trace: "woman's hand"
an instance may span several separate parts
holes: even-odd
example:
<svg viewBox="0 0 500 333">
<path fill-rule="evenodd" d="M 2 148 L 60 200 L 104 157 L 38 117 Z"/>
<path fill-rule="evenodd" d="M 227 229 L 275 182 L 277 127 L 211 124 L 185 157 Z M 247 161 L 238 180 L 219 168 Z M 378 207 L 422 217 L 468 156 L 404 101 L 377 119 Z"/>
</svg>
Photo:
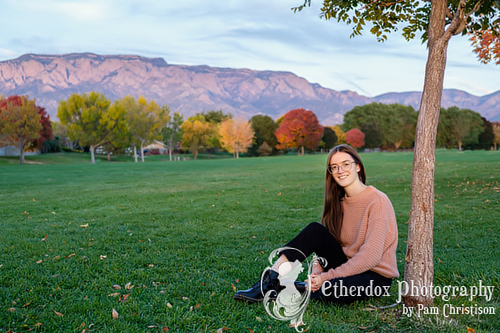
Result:
<svg viewBox="0 0 500 333">
<path fill-rule="evenodd" d="M 315 292 L 316 291 L 320 290 L 322 285 L 323 281 L 321 274 L 316 274 L 312 273 L 314 274 L 309 275 L 309 279 L 304 282 L 312 284 L 311 285 L 311 291 Z"/>
</svg>

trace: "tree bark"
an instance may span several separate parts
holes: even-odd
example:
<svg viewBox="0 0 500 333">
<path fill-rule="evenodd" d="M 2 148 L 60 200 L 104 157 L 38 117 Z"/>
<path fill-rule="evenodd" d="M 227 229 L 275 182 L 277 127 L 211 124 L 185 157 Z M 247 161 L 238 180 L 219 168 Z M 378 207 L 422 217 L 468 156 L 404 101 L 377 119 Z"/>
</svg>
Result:
<svg viewBox="0 0 500 333">
<path fill-rule="evenodd" d="M 429 48 L 425 74 L 424 86 L 416 130 L 412 180 L 411 208 L 408 232 L 407 249 L 405 259 L 405 272 L 404 279 L 408 288 L 402 289 L 403 299 L 406 306 L 415 306 L 419 304 L 426 306 L 433 305 L 433 299 L 428 292 L 423 296 L 421 290 L 429 289 L 433 282 L 433 235 L 434 213 L 434 184 L 435 150 L 437 130 L 442 94 L 448 42 L 451 36 L 445 33 L 445 21 L 447 6 L 447 0 L 433 0 L 431 6 L 431 13 L 428 33 L 429 37 L 428 44 Z"/>
<path fill-rule="evenodd" d="M 19 142 L 19 148 L 18 146 L 20 153 L 20 165 L 23 165 L 24 159 L 24 140 L 21 138 Z"/>
<path fill-rule="evenodd" d="M 138 161 L 137 156 L 137 152 L 136 145 L 134 145 L 134 153 L 135 163 L 139 162 Z"/>
</svg>

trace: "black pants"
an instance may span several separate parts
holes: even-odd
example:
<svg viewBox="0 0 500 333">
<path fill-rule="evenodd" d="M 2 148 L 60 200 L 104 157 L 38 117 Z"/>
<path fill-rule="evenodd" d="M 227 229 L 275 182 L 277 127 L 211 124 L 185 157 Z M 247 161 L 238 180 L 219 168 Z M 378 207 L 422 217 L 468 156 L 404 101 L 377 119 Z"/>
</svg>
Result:
<svg viewBox="0 0 500 333">
<path fill-rule="evenodd" d="M 324 282 L 321 289 L 311 294 L 311 298 L 325 300 L 338 303 L 351 303 L 358 300 L 362 300 L 374 296 L 388 296 L 392 280 L 372 271 L 367 271 L 357 275 L 329 280 Z M 279 254 L 284 254 L 290 262 L 297 260 L 302 262 L 310 255 L 314 253 L 319 257 L 326 258 L 327 264 L 323 267 L 326 272 L 331 268 L 335 268 L 348 261 L 341 247 L 335 239 L 325 227 L 319 223 L 313 222 L 304 228 L 296 237 L 286 244 L 286 246 L 300 251 L 290 250 L 284 250 Z"/>
</svg>

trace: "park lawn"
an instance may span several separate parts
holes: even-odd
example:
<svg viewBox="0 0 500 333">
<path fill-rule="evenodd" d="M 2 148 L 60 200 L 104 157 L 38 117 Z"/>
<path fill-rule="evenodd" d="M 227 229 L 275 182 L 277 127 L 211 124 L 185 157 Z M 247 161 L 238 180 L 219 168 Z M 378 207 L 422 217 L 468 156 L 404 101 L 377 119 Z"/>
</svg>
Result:
<svg viewBox="0 0 500 333">
<path fill-rule="evenodd" d="M 233 301 L 234 289 L 248 289 L 258 278 L 260 271 L 269 265 L 268 254 L 296 235 L 309 222 L 318 221 L 321 214 L 324 186 L 325 155 L 287 156 L 259 158 L 193 160 L 170 162 L 157 158 L 147 159 L 147 163 L 119 163 L 102 160 L 94 166 L 77 154 L 71 156 L 46 155 L 27 157 L 28 161 L 45 164 L 9 165 L 0 159 L 0 332 L 164 332 L 214 332 L 224 326 L 235 332 L 293 332 L 286 323 L 271 319 L 261 305 L 251 305 Z M 493 299 L 488 302 L 481 298 L 456 297 L 446 302 L 437 297 L 434 304 L 441 309 L 444 304 L 490 306 L 499 312 L 500 258 L 499 196 L 500 154 L 496 152 L 474 151 L 463 152 L 438 150 L 436 165 L 436 194 L 434 247 L 435 285 L 470 286 L 481 284 L 497 287 Z M 374 310 L 371 305 L 382 306 L 394 304 L 398 286 L 394 282 L 391 296 L 344 306 L 310 302 L 304 318 L 311 332 L 401 332 L 465 332 L 467 326 L 479 332 L 491 332 L 500 329 L 500 315 L 425 315 L 409 318 L 402 314 L 402 306 Z M 367 183 L 385 192 L 393 202 L 399 227 L 398 270 L 403 274 L 410 201 L 412 153 L 374 153 L 361 155 L 367 170 Z M 112 317 L 113 308 L 119 314 L 117 320 Z"/>
</svg>

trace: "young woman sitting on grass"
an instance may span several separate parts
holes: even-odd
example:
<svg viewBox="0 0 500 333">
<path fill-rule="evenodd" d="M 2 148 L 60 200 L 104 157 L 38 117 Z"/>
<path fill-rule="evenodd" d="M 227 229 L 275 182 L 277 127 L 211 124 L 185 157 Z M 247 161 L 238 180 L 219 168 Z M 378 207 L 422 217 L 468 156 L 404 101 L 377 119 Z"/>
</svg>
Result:
<svg viewBox="0 0 500 333">
<path fill-rule="evenodd" d="M 365 168 L 357 152 L 349 145 L 338 145 L 328 154 L 326 177 L 324 208 L 321 224 L 314 222 L 305 227 L 296 237 L 286 244 L 285 249 L 279 252 L 279 257 L 273 267 L 264 271 L 260 280 L 248 290 L 239 290 L 233 298 L 253 303 L 262 301 L 268 291 L 275 294 L 281 290 L 279 276 L 286 274 L 285 270 L 298 260 L 302 262 L 313 253 L 327 261 L 315 261 L 311 274 L 306 282 L 311 284 L 311 298 L 326 300 L 339 303 L 348 303 L 374 296 L 380 296 L 381 289 L 385 294 L 390 287 L 393 279 L 399 277 L 396 259 L 396 252 L 398 237 L 397 225 L 393 207 L 387 196 L 372 186 L 365 185 L 366 179 Z M 378 290 L 378 295 L 374 295 L 374 290 Z M 288 263 L 280 268 L 283 263 Z"/>
</svg>

